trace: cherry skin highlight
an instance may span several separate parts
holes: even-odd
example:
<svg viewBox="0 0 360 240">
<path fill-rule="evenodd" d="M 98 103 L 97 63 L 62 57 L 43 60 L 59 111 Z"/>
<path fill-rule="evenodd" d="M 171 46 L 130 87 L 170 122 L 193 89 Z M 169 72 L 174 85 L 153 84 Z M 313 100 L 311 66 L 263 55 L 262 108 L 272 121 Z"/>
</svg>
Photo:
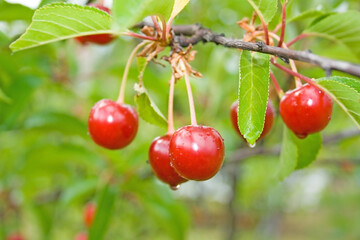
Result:
<svg viewBox="0 0 360 240">
<path fill-rule="evenodd" d="M 78 37 L 75 38 L 78 42 L 84 45 L 88 43 L 95 43 L 101 45 L 105 45 L 109 43 L 114 40 L 115 37 L 111 34 L 97 34 L 93 35 L 90 35 Z M 93 3 L 95 4 L 90 4 L 88 5 L 99 9 L 109 14 L 111 13 L 110 9 L 100 4 L 99 4 Z"/>
<path fill-rule="evenodd" d="M 96 205 L 93 203 L 89 203 L 85 206 L 83 214 L 83 220 L 86 226 L 89 227 L 91 226 L 94 220 L 95 215 L 96 211 Z"/>
<path fill-rule="evenodd" d="M 301 87 L 285 93 L 280 102 L 279 108 L 281 117 L 289 129 L 293 131 L 299 138 L 306 138 L 310 134 L 318 132 L 324 129 L 330 121 L 332 112 L 332 100 L 328 95 L 318 88 L 308 84 L 306 84 Z"/>
<path fill-rule="evenodd" d="M 258 141 L 266 137 L 271 130 L 273 125 L 274 119 L 274 118 L 276 115 L 275 110 L 272 104 L 269 99 L 267 104 L 267 108 L 266 109 L 264 126 L 263 130 L 259 138 L 258 137 Z M 235 101 L 232 105 L 230 115 L 232 124 L 238 134 L 246 141 L 242 134 L 241 133 L 238 126 L 238 101 Z"/>
<path fill-rule="evenodd" d="M 170 135 L 166 135 L 161 137 L 156 138 L 152 143 L 149 150 L 149 162 L 153 171 L 158 178 L 165 183 L 169 184 L 172 190 L 176 190 L 179 184 L 186 182 L 187 180 L 181 177 L 174 169 L 170 163 L 169 148 L 171 136 Z"/>
<path fill-rule="evenodd" d="M 89 133 L 94 142 L 101 146 L 105 148 L 112 149 L 120 149 L 128 145 L 132 142 L 136 135 L 138 128 L 138 115 L 135 109 L 128 105 L 123 104 L 119 104 L 111 100 L 105 99 L 96 103 L 91 110 L 88 121 L 88 127 Z"/>
<path fill-rule="evenodd" d="M 214 128 L 203 126 L 184 126 L 176 131 L 170 141 L 170 160 L 172 165 L 179 175 L 187 179 L 201 181 L 211 179 L 220 169 L 224 159 L 224 142 L 220 134 Z"/>
</svg>

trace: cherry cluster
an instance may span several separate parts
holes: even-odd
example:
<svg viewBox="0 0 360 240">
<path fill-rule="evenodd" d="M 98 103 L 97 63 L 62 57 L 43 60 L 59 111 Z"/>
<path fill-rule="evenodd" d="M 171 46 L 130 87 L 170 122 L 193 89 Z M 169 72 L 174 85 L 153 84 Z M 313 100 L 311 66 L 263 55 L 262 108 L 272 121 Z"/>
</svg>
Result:
<svg viewBox="0 0 360 240">
<path fill-rule="evenodd" d="M 155 175 L 162 181 L 168 184 L 172 189 L 176 190 L 180 184 L 189 180 L 202 181 L 212 178 L 221 168 L 224 158 L 224 141 L 219 133 L 214 128 L 198 125 L 196 121 L 194 104 L 192 97 L 191 88 L 188 77 L 192 75 L 196 77 L 202 75 L 192 69 L 189 63 L 194 59 L 195 55 L 190 46 L 184 51 L 180 49 L 175 49 L 170 57 L 165 58 L 171 64 L 173 72 L 170 84 L 169 111 L 169 128 L 167 134 L 153 140 L 149 150 L 149 162 Z M 271 75 L 275 87 L 281 100 L 279 106 L 280 114 L 285 124 L 301 139 L 309 135 L 323 130 L 331 120 L 332 106 L 332 100 L 309 79 L 308 84 L 303 85 L 298 80 L 296 89 L 289 91 L 284 94 L 277 84 L 275 77 Z M 88 127 L 89 133 L 94 142 L 103 147 L 112 150 L 124 148 L 133 141 L 137 133 L 139 124 L 138 113 L 132 106 L 124 104 L 124 87 L 128 71 L 125 71 L 123 81 L 118 100 L 114 101 L 106 99 L 97 102 L 91 110 L 88 121 Z M 172 105 L 173 101 L 173 84 L 184 76 L 188 92 L 191 116 L 191 125 L 182 127 L 175 131 L 173 127 Z M 161 31 L 155 18 L 152 17 L 156 31 L 151 31 L 146 28 L 143 33 L 150 34 L 143 43 L 139 44 L 134 50 L 128 62 L 129 63 L 141 47 L 146 47 L 138 56 L 147 57 L 148 62 L 164 49 L 163 44 L 168 44 L 166 31 Z M 265 138 L 272 128 L 276 112 L 270 100 L 267 105 L 263 130 L 258 140 Z M 91 42 L 101 44 L 106 44 L 114 39 L 113 35 L 105 34 L 78 37 L 77 40 L 82 43 Z M 231 106 L 231 121 L 238 134 L 245 140 L 238 127 L 238 101 Z M 246 36 L 251 37 L 252 42 L 253 32 L 246 21 L 242 21 L 240 25 L 250 30 Z M 110 14 L 110 9 L 98 4 L 91 5 Z M 272 64 L 288 72 L 292 72 L 276 63 L 272 60 Z M 308 80 L 304 76 L 302 80 Z M 298 76 L 301 74 L 293 73 Z"/>
<path fill-rule="evenodd" d="M 210 127 L 195 125 L 197 126 L 190 125 L 181 128 L 171 134 L 156 138 L 151 144 L 149 152 L 149 161 L 152 168 L 159 179 L 167 183 L 175 190 L 180 184 L 188 180 L 195 180 L 200 181 L 209 179 L 215 175 L 219 170 L 222 164 L 224 157 L 224 142 L 220 134 L 214 129 Z M 109 149 L 119 149 L 123 148 L 131 143 L 135 137 L 138 129 L 138 115 L 135 109 L 128 105 L 122 104 L 109 100 L 100 100 L 91 110 L 88 122 L 88 127 L 90 135 L 96 144 Z"/>
</svg>

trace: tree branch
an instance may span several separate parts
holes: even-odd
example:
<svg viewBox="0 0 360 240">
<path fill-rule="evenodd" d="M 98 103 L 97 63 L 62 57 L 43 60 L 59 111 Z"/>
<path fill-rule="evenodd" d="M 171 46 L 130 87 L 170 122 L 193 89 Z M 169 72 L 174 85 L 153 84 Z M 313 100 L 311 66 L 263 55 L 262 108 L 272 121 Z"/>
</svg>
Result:
<svg viewBox="0 0 360 240">
<path fill-rule="evenodd" d="M 261 42 L 253 43 L 244 41 L 237 39 L 226 38 L 223 34 L 214 33 L 209 29 L 205 28 L 198 24 L 194 24 L 192 25 L 185 25 L 173 26 L 173 31 L 175 35 L 174 41 L 178 43 L 183 47 L 186 47 L 190 45 L 194 45 L 200 42 L 206 43 L 211 42 L 225 47 L 232 48 L 254 51 L 277 56 L 283 59 L 291 59 L 309 63 L 323 68 L 326 72 L 330 72 L 332 70 L 336 70 L 353 75 L 360 78 L 360 65 L 355 64 L 343 61 L 336 60 L 323 57 L 314 54 L 309 51 L 300 51 L 292 50 L 276 47 L 268 46 Z M 143 26 L 140 23 L 137 27 Z"/>
<path fill-rule="evenodd" d="M 233 152 L 230 156 L 226 162 L 226 165 L 229 165 L 236 164 L 245 160 L 251 157 L 261 155 L 268 155 L 270 156 L 275 155 L 279 155 L 281 151 L 281 145 L 277 145 L 271 148 L 263 148 L 261 147 L 253 149 L 247 147 L 241 148 Z M 336 143 L 349 138 L 353 137 L 360 136 L 360 131 L 357 129 L 350 129 L 339 133 L 332 135 L 324 137 L 323 142 L 323 144 L 327 144 L 325 145 Z"/>
</svg>

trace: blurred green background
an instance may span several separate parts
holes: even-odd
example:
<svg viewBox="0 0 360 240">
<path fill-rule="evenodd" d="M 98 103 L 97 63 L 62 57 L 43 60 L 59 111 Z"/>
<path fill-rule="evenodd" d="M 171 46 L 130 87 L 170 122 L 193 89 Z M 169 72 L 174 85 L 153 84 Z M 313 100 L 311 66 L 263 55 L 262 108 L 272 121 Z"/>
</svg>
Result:
<svg viewBox="0 0 360 240">
<path fill-rule="evenodd" d="M 294 173 L 283 182 L 279 183 L 269 181 L 270 172 L 276 171 L 278 156 L 260 155 L 230 164 L 229 159 L 236 160 L 234 152 L 250 151 L 231 126 L 229 114 L 231 104 L 237 97 L 239 52 L 210 44 L 198 44 L 193 48 L 198 51 L 193 67 L 204 75 L 202 79 L 192 79 L 198 122 L 213 127 L 218 130 L 225 140 L 226 148 L 225 164 L 216 177 L 206 182 L 190 182 L 183 184 L 178 191 L 171 191 L 169 187 L 155 179 L 147 162 L 150 143 L 155 137 L 164 135 L 166 131 L 141 120 L 137 137 L 129 147 L 119 151 L 104 150 L 93 143 L 87 132 L 86 122 L 91 107 L 100 99 L 116 99 L 126 61 L 137 40 L 121 38 L 106 46 L 87 45 L 82 47 L 72 39 L 13 54 L 8 47 L 25 29 L 30 22 L 33 10 L 0 0 L 0 240 L 12 232 L 21 232 L 25 239 L 73 239 L 78 232 L 86 231 L 82 218 L 83 206 L 90 201 L 100 202 L 106 194 L 114 196 L 114 204 L 103 204 L 104 223 L 108 228 L 104 239 L 281 239 L 360 239 L 360 167 L 360 137 L 356 136 L 327 144 L 322 148 L 317 161 L 308 168 Z M 245 17 L 251 17 L 252 9 L 246 0 L 192 0 L 176 20 L 174 24 L 187 24 L 198 23 L 229 36 L 241 38 L 244 33 L 235 23 Z M 153 99 L 163 113 L 167 114 L 168 83 L 171 70 L 152 63 L 145 72 L 145 85 Z M 292 0 L 288 8 L 288 19 L 298 16 L 301 12 L 314 9 L 325 12 L 340 12 L 348 10 L 360 10 L 360 2 L 356 0 Z M 359 59 L 340 45 L 324 39 L 308 38 L 294 45 L 294 49 L 310 49 L 318 55 L 360 63 Z M 180 127 L 190 123 L 185 81 L 178 81 L 175 91 L 175 126 Z M 334 104 L 334 112 L 332 121 L 323 133 L 324 139 L 344 131 L 356 131 L 355 126 L 338 106 Z M 254 149 L 271 149 L 281 143 L 283 126 L 279 116 L 271 134 Z M 293 40 L 314 18 L 304 18 L 288 24 L 285 41 Z M 135 62 L 131 68 L 125 102 L 134 105 L 133 85 L 137 80 L 137 70 Z M 324 70 L 299 62 L 300 73 L 315 78 L 325 76 Z M 273 69 L 283 89 L 293 88 L 290 77 Z M 278 106 L 278 100 L 272 89 L 270 97 L 274 105 Z M 106 187 L 110 174 L 115 176 L 115 182 Z M 279 13 L 270 25 L 273 29 L 279 21 Z M 333 75 L 345 75 L 334 71 Z M 52 2 L 44 0 L 41 4 Z"/>
</svg>

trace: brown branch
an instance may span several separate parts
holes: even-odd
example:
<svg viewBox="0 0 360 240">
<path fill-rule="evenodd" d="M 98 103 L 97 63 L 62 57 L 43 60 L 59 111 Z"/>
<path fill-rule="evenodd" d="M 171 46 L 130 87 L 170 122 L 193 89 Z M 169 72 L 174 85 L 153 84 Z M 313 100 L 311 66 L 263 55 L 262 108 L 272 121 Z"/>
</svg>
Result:
<svg viewBox="0 0 360 240">
<path fill-rule="evenodd" d="M 261 147 L 253 149 L 247 147 L 241 148 L 233 152 L 230 156 L 226 162 L 226 165 L 229 165 L 236 164 L 245 160 L 253 156 L 266 155 L 270 156 L 279 155 L 281 151 L 281 145 L 277 145 L 271 148 L 263 148 Z M 323 138 L 323 144 L 327 145 L 339 142 L 345 139 L 347 139 L 353 137 L 360 136 L 360 131 L 357 129 L 350 129 L 333 135 L 327 136 Z"/>
<path fill-rule="evenodd" d="M 186 47 L 190 45 L 194 45 L 200 42 L 206 43 L 211 42 L 225 47 L 232 48 L 254 51 L 277 56 L 283 59 L 291 59 L 306 62 L 320 67 L 327 71 L 336 70 L 356 76 L 360 78 L 360 65 L 347 62 L 327 58 L 316 55 L 308 51 L 299 51 L 293 50 L 270 46 L 268 46 L 262 42 L 253 43 L 244 41 L 237 39 L 226 38 L 223 34 L 218 34 L 213 32 L 209 29 L 205 28 L 198 24 L 190 25 L 173 26 L 173 31 L 175 35 L 174 41 L 180 44 L 182 47 Z M 136 26 L 142 26 L 140 23 Z"/>
</svg>

